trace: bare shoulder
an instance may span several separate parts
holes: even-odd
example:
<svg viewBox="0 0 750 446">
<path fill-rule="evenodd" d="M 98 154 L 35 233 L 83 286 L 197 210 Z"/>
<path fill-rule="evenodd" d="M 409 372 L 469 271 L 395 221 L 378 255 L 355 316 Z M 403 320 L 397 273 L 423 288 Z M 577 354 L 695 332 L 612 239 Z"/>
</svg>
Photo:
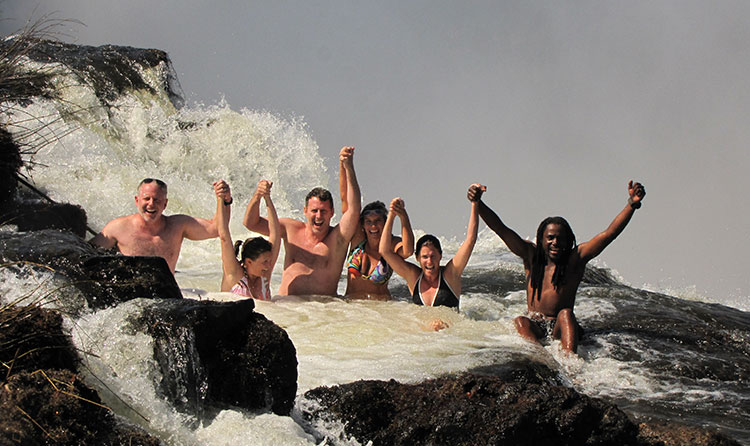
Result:
<svg viewBox="0 0 750 446">
<path fill-rule="evenodd" d="M 283 228 L 282 237 L 294 239 L 304 232 L 305 228 L 305 223 L 295 219 L 287 218 L 280 218 L 279 221 L 280 226 Z"/>
<path fill-rule="evenodd" d="M 131 226 L 135 224 L 135 219 L 138 218 L 138 214 L 132 214 L 130 215 L 118 217 L 110 221 L 106 224 L 102 230 L 102 232 L 107 233 L 112 233 L 120 231 L 126 229 Z"/>
</svg>

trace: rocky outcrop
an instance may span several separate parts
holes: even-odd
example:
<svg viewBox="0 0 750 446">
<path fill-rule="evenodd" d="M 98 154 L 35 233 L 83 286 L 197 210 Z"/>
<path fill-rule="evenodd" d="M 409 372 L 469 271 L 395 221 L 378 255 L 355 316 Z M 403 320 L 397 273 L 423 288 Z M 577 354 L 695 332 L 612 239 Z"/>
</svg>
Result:
<svg viewBox="0 0 750 446">
<path fill-rule="evenodd" d="M 0 259 L 6 263 L 23 262 L 42 265 L 69 279 L 72 285 L 82 293 L 76 294 L 67 294 L 60 297 L 70 299 L 85 299 L 85 305 L 94 310 L 111 306 L 135 298 L 168 298 L 179 299 L 183 296 L 165 260 L 160 257 L 131 257 L 116 255 L 105 255 L 76 235 L 66 231 L 50 230 L 24 233 L 9 232 L 0 234 Z M 68 302 L 61 306 L 68 309 L 84 307 L 84 302 Z"/>
<path fill-rule="evenodd" d="M 101 403 L 95 391 L 84 384 L 75 372 L 79 359 L 70 338 L 62 332 L 62 317 L 58 313 L 33 306 L 20 307 L 4 307 L 0 309 L 0 363 L 6 366 L 0 377 L 0 445 L 34 445 L 57 444 L 96 445 L 159 445 L 160 441 L 138 428 L 123 422 Z"/>
<path fill-rule="evenodd" d="M 738 444 L 717 434 L 707 433 L 699 429 L 673 425 L 668 429 L 657 430 L 646 423 L 639 428 L 626 414 L 613 405 L 578 393 L 571 388 L 551 383 L 545 373 L 539 374 L 538 370 L 531 370 L 526 373 L 517 373 L 518 380 L 513 379 L 511 371 L 505 378 L 467 373 L 456 376 L 447 376 L 415 384 L 404 384 L 393 381 L 360 381 L 339 386 L 313 389 L 304 395 L 302 414 L 312 432 L 321 440 L 326 438 L 335 443 L 354 439 L 362 444 L 383 445 L 543 445 L 627 445 L 642 446 L 733 445 Z M 684 428 L 685 435 L 673 434 Z"/>
<path fill-rule="evenodd" d="M 161 390 L 179 410 L 200 414 L 207 408 L 234 406 L 252 410 L 272 410 L 275 414 L 288 415 L 293 406 L 297 388 L 297 368 L 296 349 L 284 330 L 254 311 L 254 301 L 250 299 L 234 302 L 194 301 L 187 299 L 178 301 L 165 301 L 134 317 L 133 325 L 152 335 L 155 342 L 155 356 L 161 368 L 162 381 L 159 385 Z M 186 365 L 181 368 L 173 367 L 178 362 Z"/>
</svg>

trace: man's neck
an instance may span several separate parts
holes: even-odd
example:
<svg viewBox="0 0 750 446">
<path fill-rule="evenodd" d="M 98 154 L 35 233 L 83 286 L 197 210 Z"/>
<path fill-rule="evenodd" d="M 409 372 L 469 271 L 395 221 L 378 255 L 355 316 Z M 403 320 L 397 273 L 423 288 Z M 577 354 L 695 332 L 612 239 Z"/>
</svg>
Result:
<svg viewBox="0 0 750 446">
<path fill-rule="evenodd" d="M 311 223 L 307 223 L 306 228 L 306 235 L 308 240 L 313 241 L 319 243 L 324 241 L 327 237 L 331 230 L 330 224 L 325 230 L 321 231 L 313 231 Z"/>
</svg>

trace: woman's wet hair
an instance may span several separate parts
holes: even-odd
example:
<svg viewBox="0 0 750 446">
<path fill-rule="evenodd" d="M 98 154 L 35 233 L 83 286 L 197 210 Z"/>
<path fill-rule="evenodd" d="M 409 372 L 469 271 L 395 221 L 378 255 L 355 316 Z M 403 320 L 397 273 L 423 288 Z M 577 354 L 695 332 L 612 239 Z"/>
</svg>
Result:
<svg viewBox="0 0 750 446">
<path fill-rule="evenodd" d="M 239 255 L 241 247 L 241 256 L 240 261 L 244 262 L 245 259 L 249 259 L 255 261 L 259 256 L 265 252 L 270 252 L 272 249 L 272 245 L 269 241 L 262 237 L 258 236 L 258 237 L 246 239 L 244 242 L 239 240 L 235 242 L 235 258 Z"/>
<path fill-rule="evenodd" d="M 531 267 L 530 282 L 532 289 L 532 300 L 537 294 L 541 297 L 545 266 L 548 262 L 542 244 L 544 233 L 548 225 L 552 224 L 561 226 L 567 245 L 561 247 L 561 254 L 560 259 L 556 264 L 552 280 L 553 287 L 557 288 L 565 283 L 565 276 L 568 258 L 576 244 L 575 236 L 568 222 L 561 216 L 545 218 L 539 225 L 536 236 L 536 246 Z"/>
<path fill-rule="evenodd" d="M 439 239 L 433 235 L 429 234 L 426 234 L 419 238 L 416 244 L 415 254 L 418 259 L 421 248 L 424 244 L 429 244 L 433 245 L 436 250 L 442 255 L 442 250 Z"/>
<path fill-rule="evenodd" d="M 385 221 L 386 217 L 387 219 L 388 211 L 384 203 L 380 201 L 375 201 L 368 204 L 362 209 L 359 220 L 361 225 L 363 225 L 365 217 L 369 214 L 374 213 L 382 216 Z"/>
</svg>

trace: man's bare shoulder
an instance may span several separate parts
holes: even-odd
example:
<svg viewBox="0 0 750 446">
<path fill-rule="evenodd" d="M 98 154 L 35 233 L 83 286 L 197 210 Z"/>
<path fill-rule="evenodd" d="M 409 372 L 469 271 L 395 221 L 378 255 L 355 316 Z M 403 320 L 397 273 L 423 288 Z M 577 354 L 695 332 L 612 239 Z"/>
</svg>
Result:
<svg viewBox="0 0 750 446">
<path fill-rule="evenodd" d="M 296 235 L 301 233 L 305 230 L 306 224 L 303 222 L 295 219 L 289 218 L 280 218 L 279 221 L 280 225 L 284 228 L 287 236 L 295 237 Z"/>
<path fill-rule="evenodd" d="M 118 217 L 112 220 L 106 224 L 102 231 L 104 232 L 109 231 L 117 231 L 128 227 L 134 225 L 136 220 L 140 216 L 137 214 L 131 214 L 124 216 Z"/>
</svg>

